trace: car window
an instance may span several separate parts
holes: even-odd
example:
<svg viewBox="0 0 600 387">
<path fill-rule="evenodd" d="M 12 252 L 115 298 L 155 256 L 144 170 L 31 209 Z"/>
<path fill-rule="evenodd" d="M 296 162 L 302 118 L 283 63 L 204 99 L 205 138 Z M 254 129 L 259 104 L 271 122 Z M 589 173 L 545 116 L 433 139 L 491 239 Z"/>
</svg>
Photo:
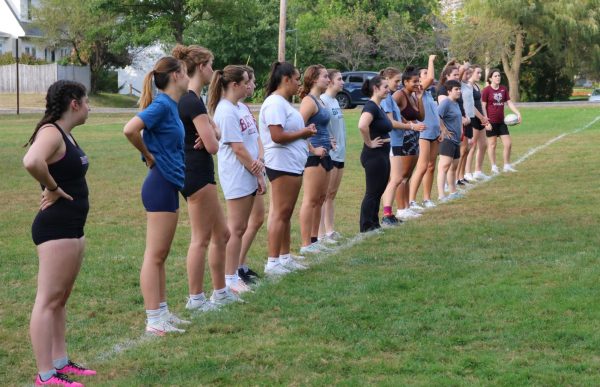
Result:
<svg viewBox="0 0 600 387">
<path fill-rule="evenodd" d="M 348 78 L 348 82 L 351 83 L 358 83 L 362 84 L 363 83 L 363 79 L 362 75 L 350 75 Z"/>
<path fill-rule="evenodd" d="M 594 96 L 600 96 L 600 89 L 595 89 L 592 94 Z"/>
</svg>

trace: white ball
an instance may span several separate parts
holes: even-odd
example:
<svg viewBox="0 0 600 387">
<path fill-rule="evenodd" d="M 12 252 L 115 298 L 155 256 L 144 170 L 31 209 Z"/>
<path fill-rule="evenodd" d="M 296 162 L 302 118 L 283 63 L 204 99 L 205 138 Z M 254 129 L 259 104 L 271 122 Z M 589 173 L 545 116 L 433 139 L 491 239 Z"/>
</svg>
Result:
<svg viewBox="0 0 600 387">
<path fill-rule="evenodd" d="M 504 119 L 504 123 L 508 126 L 513 126 L 518 124 L 518 116 L 515 114 L 507 114 Z"/>
</svg>

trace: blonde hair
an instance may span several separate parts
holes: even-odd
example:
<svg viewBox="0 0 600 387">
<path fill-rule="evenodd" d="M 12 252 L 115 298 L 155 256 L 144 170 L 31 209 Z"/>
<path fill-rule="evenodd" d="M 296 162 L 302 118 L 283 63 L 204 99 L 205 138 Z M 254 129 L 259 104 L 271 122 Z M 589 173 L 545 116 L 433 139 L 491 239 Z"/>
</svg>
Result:
<svg viewBox="0 0 600 387">
<path fill-rule="evenodd" d="M 139 102 L 140 109 L 144 109 L 152 103 L 153 98 L 152 82 L 159 90 L 163 90 L 168 86 L 170 79 L 170 74 L 172 73 L 181 71 L 182 62 L 171 56 L 167 56 L 159 59 L 152 70 L 146 74 L 144 78 L 142 91 Z"/>
<path fill-rule="evenodd" d="M 197 45 L 193 45 L 185 46 L 178 43 L 172 51 L 172 56 L 186 63 L 188 76 L 191 77 L 194 75 L 197 66 L 201 64 L 207 64 L 210 60 L 214 59 L 212 52 L 206 48 Z"/>
</svg>

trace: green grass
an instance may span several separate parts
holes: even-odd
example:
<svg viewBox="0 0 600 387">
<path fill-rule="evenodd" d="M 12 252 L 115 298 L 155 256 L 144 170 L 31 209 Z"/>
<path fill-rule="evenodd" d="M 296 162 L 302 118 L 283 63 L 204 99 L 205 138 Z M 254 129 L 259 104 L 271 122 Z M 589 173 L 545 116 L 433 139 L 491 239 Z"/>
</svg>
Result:
<svg viewBox="0 0 600 387">
<path fill-rule="evenodd" d="M 90 103 L 93 110 L 94 107 L 105 108 L 137 108 L 138 97 L 113 93 L 105 93 L 101 92 L 90 96 Z M 20 95 L 20 108 L 45 108 L 45 94 L 37 93 L 24 93 Z M 0 93 L 0 108 L 9 109 L 11 108 L 16 109 L 16 93 Z"/>
<path fill-rule="evenodd" d="M 73 357 L 100 370 L 93 385 L 276 385 L 372 384 L 393 385 L 597 385 L 600 381 L 600 334 L 598 330 L 600 285 L 598 192 L 600 123 L 550 145 L 520 165 L 518 174 L 503 175 L 470 191 L 465 199 L 429 211 L 421 219 L 354 245 L 304 272 L 262 286 L 246 298 L 248 302 L 217 313 L 198 317 L 185 335 L 139 342 L 145 321 L 138 277 L 144 245 L 145 220 L 138 193 L 146 170 L 120 131 L 128 116 L 95 116 L 74 133 L 90 157 L 91 212 L 88 219 L 86 259 L 69 304 L 68 344 Z M 3 205 L 0 209 L 0 247 L 3 269 L 0 275 L 0 380 L 9 385 L 31 382 L 36 370 L 28 338 L 28 318 L 34 298 L 37 262 L 29 228 L 36 211 L 39 194 L 35 183 L 21 167 L 22 147 L 38 117 L 0 116 Z M 554 109 L 523 109 L 524 124 L 513 129 L 514 158 L 560 134 L 585 125 L 599 114 L 597 109 Z M 356 126 L 359 110 L 347 111 L 349 138 L 347 168 L 338 199 L 338 229 L 349 237 L 358 231 L 358 210 L 364 189 L 364 176 L 359 161 L 361 143 Z M 190 230 L 184 201 L 178 230 L 168 264 L 168 289 L 171 308 L 182 315 L 187 289 L 185 257 Z M 266 253 L 265 229 L 261 230 L 251 252 L 251 266 L 261 270 Z M 293 246 L 300 244 L 296 210 L 293 226 Z M 117 354 L 113 346 L 136 344 Z"/>
</svg>

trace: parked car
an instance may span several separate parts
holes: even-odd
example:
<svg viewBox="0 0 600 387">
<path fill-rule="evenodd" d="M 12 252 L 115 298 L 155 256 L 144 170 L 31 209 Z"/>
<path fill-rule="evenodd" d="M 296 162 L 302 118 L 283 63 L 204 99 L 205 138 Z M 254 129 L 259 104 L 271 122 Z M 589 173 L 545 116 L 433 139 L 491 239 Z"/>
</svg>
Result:
<svg viewBox="0 0 600 387">
<path fill-rule="evenodd" d="M 591 102 L 600 102 L 600 88 L 595 88 L 591 94 L 590 93 L 589 100 Z"/>
<path fill-rule="evenodd" d="M 343 72 L 342 77 L 344 84 L 343 90 L 336 96 L 341 108 L 346 109 L 354 108 L 357 105 L 363 105 L 370 99 L 362 93 L 361 88 L 364 81 L 373 77 L 378 74 L 377 72 L 367 71 L 352 71 L 350 72 Z"/>
</svg>

